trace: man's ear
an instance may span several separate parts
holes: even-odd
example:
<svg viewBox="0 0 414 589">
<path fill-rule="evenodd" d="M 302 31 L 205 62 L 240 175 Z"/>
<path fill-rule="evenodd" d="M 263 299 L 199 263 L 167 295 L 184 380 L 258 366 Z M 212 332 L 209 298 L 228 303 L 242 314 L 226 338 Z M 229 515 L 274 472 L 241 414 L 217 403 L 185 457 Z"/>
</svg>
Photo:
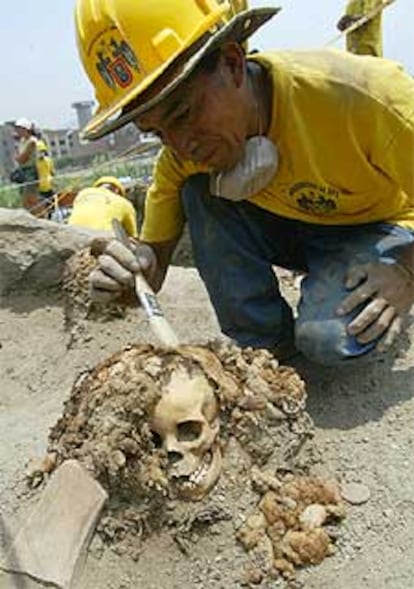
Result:
<svg viewBox="0 0 414 589">
<path fill-rule="evenodd" d="M 222 47 L 221 56 L 222 63 L 227 70 L 229 72 L 236 87 L 239 88 L 243 85 L 246 77 L 246 61 L 244 52 L 241 46 L 235 42 L 229 42 Z"/>
</svg>

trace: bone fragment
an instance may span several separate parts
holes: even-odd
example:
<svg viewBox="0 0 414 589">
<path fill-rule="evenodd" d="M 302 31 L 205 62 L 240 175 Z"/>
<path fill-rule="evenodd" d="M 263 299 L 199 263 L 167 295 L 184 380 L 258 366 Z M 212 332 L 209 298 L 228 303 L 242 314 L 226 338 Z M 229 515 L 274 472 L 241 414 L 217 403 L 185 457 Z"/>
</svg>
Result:
<svg viewBox="0 0 414 589">
<path fill-rule="evenodd" d="M 70 589 L 75 579 L 79 577 L 88 545 L 91 538 L 100 513 L 107 498 L 106 492 L 80 465 L 76 460 L 68 460 L 57 469 L 37 504 L 15 537 L 7 553 L 5 561 L 0 564 L 0 569 L 7 573 L 0 576 L 0 589 L 43 587 L 56 587 L 60 589 Z"/>
</svg>

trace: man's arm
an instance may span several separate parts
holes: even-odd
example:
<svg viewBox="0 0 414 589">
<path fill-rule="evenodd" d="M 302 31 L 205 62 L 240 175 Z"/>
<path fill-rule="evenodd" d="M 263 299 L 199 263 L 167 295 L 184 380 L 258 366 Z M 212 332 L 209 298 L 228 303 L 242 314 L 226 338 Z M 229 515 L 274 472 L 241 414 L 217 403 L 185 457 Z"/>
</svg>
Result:
<svg viewBox="0 0 414 589">
<path fill-rule="evenodd" d="M 156 264 L 151 266 L 148 272 L 147 277 L 148 282 L 155 292 L 158 292 L 161 288 L 164 282 L 167 271 L 171 261 L 172 256 L 179 241 L 179 237 L 170 240 L 157 243 L 149 243 L 141 242 L 140 248 L 150 247 L 154 253 L 156 258 Z M 137 255 L 140 256 L 138 247 Z"/>
<path fill-rule="evenodd" d="M 157 292 L 161 289 L 174 251 L 182 232 L 184 224 L 184 218 L 179 193 L 186 176 L 184 169 L 169 150 L 163 149 L 157 159 L 154 172 L 154 180 L 148 190 L 145 203 L 144 220 L 139 239 L 132 239 L 133 251 L 129 250 L 118 241 L 114 240 L 104 245 L 103 251 L 98 251 L 99 256 L 97 268 L 90 275 L 90 288 L 91 296 L 94 300 L 103 302 L 112 300 L 120 296 L 124 292 L 131 289 L 134 283 L 133 274 L 137 272 L 142 272 L 153 290 Z"/>
<path fill-rule="evenodd" d="M 28 162 L 35 150 L 36 146 L 36 140 L 33 138 L 32 140 L 28 141 L 23 151 L 19 153 L 16 154 L 15 158 L 16 162 L 20 165 L 23 165 Z"/>
<path fill-rule="evenodd" d="M 374 263 L 354 265 L 350 267 L 346 280 L 346 286 L 351 292 L 341 303 L 337 310 L 339 315 L 345 315 L 362 305 L 362 311 L 348 324 L 348 332 L 356 337 L 363 344 L 381 337 L 379 348 L 383 348 L 390 344 L 401 328 L 403 318 L 410 310 L 414 303 L 414 243 L 410 242 L 408 233 L 405 245 L 400 245 L 392 251 L 392 256 L 380 258 Z M 389 217 L 383 219 L 385 223 L 411 225 L 414 233 L 414 140 L 414 81 L 400 70 L 394 70 L 393 84 L 384 94 L 384 99 L 373 120 L 369 159 L 371 164 L 382 173 L 392 180 L 401 193 L 399 210 L 390 211 Z"/>
</svg>

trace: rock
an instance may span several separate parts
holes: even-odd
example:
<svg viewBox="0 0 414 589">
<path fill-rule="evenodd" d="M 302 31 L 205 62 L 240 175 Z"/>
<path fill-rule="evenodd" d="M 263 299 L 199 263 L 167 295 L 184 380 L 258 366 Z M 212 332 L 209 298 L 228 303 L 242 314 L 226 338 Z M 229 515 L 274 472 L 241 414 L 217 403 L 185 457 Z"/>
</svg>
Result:
<svg viewBox="0 0 414 589">
<path fill-rule="evenodd" d="M 5 295 L 14 291 L 37 291 L 47 289 L 58 285 L 61 281 L 62 273 L 65 261 L 76 251 L 88 245 L 95 236 L 96 232 L 81 229 L 36 218 L 22 209 L 8 209 L 0 208 L 0 295 Z"/>
<path fill-rule="evenodd" d="M 303 527 L 307 529 L 312 529 L 317 527 L 321 527 L 327 519 L 327 512 L 326 508 L 322 505 L 316 504 L 312 504 L 307 506 L 300 516 L 300 521 Z"/>
<path fill-rule="evenodd" d="M 369 488 L 366 485 L 358 483 L 347 483 L 341 486 L 341 494 L 342 498 L 352 505 L 358 505 L 366 503 L 370 499 L 371 495 Z"/>
<path fill-rule="evenodd" d="M 56 465 L 56 454 L 50 453 L 45 456 L 41 457 L 35 457 L 29 460 L 26 472 L 26 477 L 29 479 L 33 479 L 40 475 L 46 474 L 50 474 L 54 469 Z"/>
</svg>

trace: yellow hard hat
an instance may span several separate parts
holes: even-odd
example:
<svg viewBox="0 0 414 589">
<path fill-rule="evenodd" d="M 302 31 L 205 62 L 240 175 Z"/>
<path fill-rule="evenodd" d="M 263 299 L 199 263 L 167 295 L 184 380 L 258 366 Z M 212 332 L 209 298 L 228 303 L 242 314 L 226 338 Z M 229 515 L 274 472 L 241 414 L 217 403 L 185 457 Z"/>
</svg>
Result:
<svg viewBox="0 0 414 589">
<path fill-rule="evenodd" d="M 98 187 L 106 184 L 114 186 L 118 190 L 120 195 L 125 196 L 126 196 L 126 192 L 125 188 L 118 178 L 117 178 L 113 176 L 103 176 L 96 180 L 93 185 L 94 187 Z"/>
<path fill-rule="evenodd" d="M 193 70 L 202 57 L 226 40 L 244 41 L 258 28 L 278 12 L 279 8 L 261 8 L 244 11 L 234 17 L 230 17 L 229 3 L 212 0 L 77 0 L 75 14 L 78 48 L 84 68 L 95 89 L 96 98 L 99 106 L 94 116 L 83 131 L 83 137 L 96 139 L 119 128 L 134 119 L 138 113 L 158 102 Z M 170 66 L 174 66 L 178 57 L 186 57 L 185 63 L 177 76 L 158 92 L 156 97 L 143 102 L 131 112 L 121 112 L 129 103 L 142 95 Z"/>
</svg>

